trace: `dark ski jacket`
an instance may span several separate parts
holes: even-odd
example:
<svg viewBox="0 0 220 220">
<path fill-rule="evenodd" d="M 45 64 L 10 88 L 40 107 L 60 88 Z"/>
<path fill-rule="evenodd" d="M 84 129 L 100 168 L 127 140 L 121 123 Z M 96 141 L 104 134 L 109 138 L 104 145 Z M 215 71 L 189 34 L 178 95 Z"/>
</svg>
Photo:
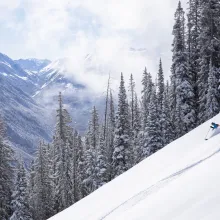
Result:
<svg viewBox="0 0 220 220">
<path fill-rule="evenodd" d="M 219 127 L 220 125 L 213 122 L 211 124 L 211 128 L 215 129 Z"/>
</svg>

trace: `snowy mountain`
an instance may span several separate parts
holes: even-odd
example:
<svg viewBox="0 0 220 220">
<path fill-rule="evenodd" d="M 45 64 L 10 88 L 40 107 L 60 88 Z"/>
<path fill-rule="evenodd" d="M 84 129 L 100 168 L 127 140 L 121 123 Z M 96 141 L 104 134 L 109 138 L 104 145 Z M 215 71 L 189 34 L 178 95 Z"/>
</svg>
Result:
<svg viewBox="0 0 220 220">
<path fill-rule="evenodd" d="M 66 66 L 68 61 L 66 60 L 68 59 L 60 59 L 49 63 L 48 65 L 43 68 L 38 72 L 39 84 L 39 89 L 34 96 L 39 96 L 39 93 L 44 93 L 44 90 L 50 89 L 51 85 L 53 88 L 55 84 L 57 88 L 61 86 L 61 87 L 66 88 L 68 84 L 72 84 L 74 87 L 79 88 L 84 88 L 84 86 L 76 83 L 73 79 L 74 78 L 70 79 L 66 77 L 67 73 Z"/>
<path fill-rule="evenodd" d="M 16 63 L 23 69 L 27 72 L 31 74 L 37 74 L 40 70 L 52 62 L 46 59 L 39 59 L 31 58 L 29 59 L 23 59 L 15 60 L 15 64 Z"/>
<path fill-rule="evenodd" d="M 39 139 L 50 140 L 51 124 L 51 120 L 47 120 L 47 112 L 45 112 L 44 108 L 37 103 L 30 95 L 38 89 L 35 83 L 29 75 L 16 63 L 11 59 L 4 54 L 0 54 L 0 91 L 1 89 L 0 97 L 1 113 L 7 126 L 8 136 L 10 142 L 18 151 L 22 151 L 28 157 L 33 154 L 38 143 Z"/>
<path fill-rule="evenodd" d="M 23 91 L 29 94 L 30 94 L 37 90 L 37 88 L 34 81 L 32 79 L 27 72 L 26 72 L 15 62 L 7 56 L 3 54 L 0 53 L 0 70 L 1 76 L 5 76 L 3 77 L 12 84 L 20 88 L 22 88 Z"/>
<path fill-rule="evenodd" d="M 208 141 L 204 140 L 210 125 L 211 121 L 220 122 L 220 114 L 167 146 L 131 169 L 69 208 L 51 218 L 51 220 L 70 220 L 74 219 L 87 220 L 99 220 L 103 219 L 110 220 L 144 220 L 148 219 L 153 220 L 193 220 L 197 219 L 208 220 L 216 220 L 220 219 L 219 205 L 220 203 L 220 174 L 219 170 L 220 164 L 220 134 L 220 129 L 211 135 Z"/>
</svg>

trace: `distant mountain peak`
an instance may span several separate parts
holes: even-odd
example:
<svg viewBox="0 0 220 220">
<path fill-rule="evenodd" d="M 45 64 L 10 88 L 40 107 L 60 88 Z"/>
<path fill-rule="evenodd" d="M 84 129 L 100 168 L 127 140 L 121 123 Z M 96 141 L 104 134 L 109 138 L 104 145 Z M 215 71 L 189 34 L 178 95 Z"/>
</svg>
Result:
<svg viewBox="0 0 220 220">
<path fill-rule="evenodd" d="M 51 61 L 47 59 L 39 59 L 33 58 L 29 58 L 27 59 L 23 59 L 15 60 L 14 62 L 18 64 L 20 66 L 25 70 L 30 73 L 31 72 L 35 73 L 40 71 L 40 70 L 46 66 L 51 63 Z"/>
</svg>

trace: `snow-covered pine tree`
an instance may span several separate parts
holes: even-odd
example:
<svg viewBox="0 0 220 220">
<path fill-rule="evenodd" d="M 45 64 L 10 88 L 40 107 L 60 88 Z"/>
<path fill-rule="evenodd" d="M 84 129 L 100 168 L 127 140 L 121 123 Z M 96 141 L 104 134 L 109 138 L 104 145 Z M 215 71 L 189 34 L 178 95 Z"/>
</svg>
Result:
<svg viewBox="0 0 220 220">
<path fill-rule="evenodd" d="M 94 191 L 96 190 L 97 186 L 96 179 L 97 179 L 95 175 L 96 155 L 94 154 L 96 154 L 88 144 L 88 140 L 87 138 L 86 142 L 85 159 L 85 167 L 84 172 L 85 170 L 83 181 L 83 197 L 87 196 L 88 195 Z"/>
<path fill-rule="evenodd" d="M 159 128 L 160 127 L 159 122 L 157 107 L 157 103 L 156 98 L 157 100 L 156 94 L 156 90 L 155 85 L 152 90 L 152 92 L 149 105 L 149 113 L 147 122 L 145 130 L 146 140 L 146 144 L 143 149 L 142 158 L 143 158 L 152 154 L 156 152 L 162 148 L 163 147 L 163 143 L 162 136 L 161 132 Z"/>
<path fill-rule="evenodd" d="M 27 185 L 26 171 L 24 167 L 23 161 L 19 161 L 18 163 L 18 167 L 16 177 L 15 188 L 13 194 L 12 206 L 13 212 L 12 217 L 11 215 L 10 220 L 32 220 L 32 218 L 28 202 Z"/>
<path fill-rule="evenodd" d="M 77 169 L 78 153 L 78 132 L 75 130 L 73 137 L 72 151 L 71 150 L 70 155 L 72 162 L 72 164 L 70 164 L 72 171 L 72 176 L 71 176 L 73 184 L 73 195 L 76 201 L 77 193 L 78 193 L 77 189 L 78 187 L 76 183 L 77 177 Z"/>
<path fill-rule="evenodd" d="M 94 180 L 94 167 L 95 165 L 94 160 L 95 162 L 94 154 L 90 147 L 89 138 L 89 131 L 87 131 L 87 133 L 85 137 L 84 155 L 84 161 L 83 168 L 84 173 L 83 174 L 82 191 L 82 196 L 84 197 L 88 195 L 95 190 L 93 189 L 95 188 L 93 182 L 94 184 L 93 178 Z M 92 164 L 92 166 L 89 165 Z"/>
<path fill-rule="evenodd" d="M 175 88 L 176 104 L 176 109 L 173 111 L 179 111 L 181 124 L 176 124 L 176 129 L 181 131 L 181 133 L 177 132 L 177 136 L 181 136 L 195 127 L 196 123 L 196 119 L 194 107 L 194 92 L 190 77 L 188 73 L 187 64 L 187 60 L 185 40 L 185 23 L 184 12 L 180 2 L 179 2 L 177 10 L 175 14 L 175 23 L 173 29 L 174 40 L 173 41 L 173 56 L 172 73 L 174 76 L 175 84 Z M 181 129 L 177 128 L 181 125 Z M 177 115 L 174 116 L 178 117 Z"/>
<path fill-rule="evenodd" d="M 141 134 L 141 127 L 142 129 L 141 122 L 141 112 L 139 104 L 139 101 L 136 93 L 135 92 L 134 105 L 134 117 L 133 134 L 133 144 L 134 160 L 134 164 L 136 164 L 140 162 L 142 158 L 141 157 L 141 140 L 140 142 Z"/>
<path fill-rule="evenodd" d="M 53 141 L 52 143 L 48 145 L 48 159 L 49 175 L 51 187 L 51 193 L 52 191 L 51 200 L 51 206 L 53 209 L 53 210 L 52 214 L 54 215 L 59 211 L 56 208 L 56 197 L 55 199 L 56 191 L 57 180 L 56 173 L 56 162 L 58 150 L 56 147 L 58 146 L 57 143 L 57 141 L 55 141 L 55 136 L 53 137 Z M 32 170 L 30 174 L 32 173 L 32 176 L 36 175 L 33 169 Z"/>
<path fill-rule="evenodd" d="M 35 194 L 34 190 L 35 190 L 34 188 L 35 184 L 34 182 L 35 178 L 34 161 L 34 159 L 31 163 L 29 172 L 27 174 L 27 193 L 28 197 L 27 199 L 29 207 L 30 212 L 32 217 L 34 220 L 36 219 L 37 213 L 35 213 Z"/>
<path fill-rule="evenodd" d="M 129 90 L 130 96 L 129 103 L 130 107 L 131 123 L 131 129 L 133 129 L 134 123 L 134 107 L 135 91 L 135 83 L 133 78 L 133 74 L 130 75 L 129 86 Z"/>
<path fill-rule="evenodd" d="M 100 135 L 99 145 L 97 149 L 97 154 L 96 169 L 95 169 L 97 180 L 96 179 L 97 184 L 97 188 L 101 187 L 109 181 L 108 165 L 108 161 L 106 149 L 106 143 L 104 129 L 105 125 L 103 125 L 101 130 Z"/>
<path fill-rule="evenodd" d="M 13 159 L 13 152 L 10 146 L 6 143 L 5 138 L 5 130 L 3 121 L 0 118 L 0 214 L 1 220 L 8 220 L 11 215 L 11 201 L 12 197 L 13 181 L 13 169 L 12 165 Z"/>
<path fill-rule="evenodd" d="M 40 142 L 35 161 L 34 162 L 34 183 L 33 190 L 34 194 L 32 199 L 34 200 L 33 203 L 33 218 L 36 219 L 40 219 L 45 220 L 49 218 L 53 214 L 52 199 L 52 192 L 51 181 L 49 175 L 49 167 L 48 160 L 49 162 L 48 153 L 48 148 L 47 150 L 48 145 L 43 143 L 44 142 Z"/>
<path fill-rule="evenodd" d="M 89 126 L 89 143 L 91 148 L 95 151 L 97 148 L 99 144 L 99 119 L 98 112 L 95 106 L 94 105 L 91 115 L 91 120 Z"/>
<path fill-rule="evenodd" d="M 142 84 L 143 88 L 142 93 L 142 130 L 140 133 L 140 146 L 142 146 L 141 160 L 144 159 L 149 156 L 149 153 L 147 143 L 148 133 L 147 135 L 146 129 L 148 121 L 149 111 L 151 97 L 154 85 L 152 81 L 152 77 L 150 73 L 147 72 L 146 67 L 143 75 Z M 156 103 L 156 100 L 155 101 Z"/>
<path fill-rule="evenodd" d="M 114 142 L 115 124 L 115 109 L 114 102 L 111 90 L 110 92 L 109 109 L 108 121 L 107 125 L 108 125 L 106 138 L 107 152 L 108 166 L 109 182 L 112 178 L 112 164 L 113 148 Z"/>
<path fill-rule="evenodd" d="M 176 114 L 176 76 L 172 65 L 171 70 L 170 82 L 171 82 L 169 90 L 169 102 L 171 116 L 172 125 L 174 134 L 174 141 L 177 137 L 177 134 L 174 122 L 175 122 Z"/>
<path fill-rule="evenodd" d="M 54 209 L 58 212 L 68 207 L 74 203 L 73 183 L 72 176 L 73 171 L 72 170 L 72 157 L 73 133 L 73 129 L 69 126 L 72 121 L 70 116 L 67 110 L 63 107 L 63 103 L 61 93 L 59 95 L 59 107 L 57 111 L 57 120 L 54 138 L 53 142 L 54 152 L 54 157 L 53 161 L 54 161 L 55 172 L 53 175 L 55 179 L 55 191 L 54 195 L 55 205 Z"/>
<path fill-rule="evenodd" d="M 200 27 L 201 31 L 199 37 L 198 46 L 200 50 L 200 68 L 198 85 L 199 93 L 199 104 L 200 102 L 199 111 L 199 115 L 200 123 L 204 122 L 207 118 L 206 109 L 207 104 L 208 82 L 208 78 L 210 70 L 210 63 L 212 64 L 213 70 L 217 73 L 216 77 L 218 81 L 217 88 L 214 89 L 218 91 L 220 75 L 218 70 L 220 66 L 220 33 L 219 26 L 220 20 L 219 16 L 220 12 L 219 0 L 201 0 L 201 8 Z M 217 94 L 218 103 L 219 101 L 219 94 Z"/>
<path fill-rule="evenodd" d="M 85 162 L 83 144 L 81 138 L 81 137 L 77 131 L 74 132 L 73 144 L 73 148 L 72 165 L 72 169 L 73 173 L 72 177 L 73 183 L 73 192 L 75 200 L 75 202 L 76 202 L 83 198 L 82 188 L 83 178 L 85 170 L 84 171 L 85 166 Z"/>
<path fill-rule="evenodd" d="M 172 125 L 171 110 L 169 100 L 169 89 L 170 91 L 169 83 L 167 82 L 164 93 L 163 97 L 162 110 L 162 114 L 160 124 L 161 122 L 162 128 L 162 132 L 163 142 L 164 146 L 165 146 L 171 142 L 171 141 L 175 140 L 175 133 L 173 131 Z"/>
<path fill-rule="evenodd" d="M 56 139 L 56 143 L 59 148 L 58 150 L 58 154 L 56 156 L 56 171 L 55 176 L 56 180 L 55 197 L 56 205 L 55 207 L 58 212 L 63 210 L 68 207 L 74 203 L 73 185 L 72 176 L 72 161 L 70 155 L 71 153 L 70 144 L 68 141 L 64 143 L 62 139 L 58 139 L 57 141 Z"/>
<path fill-rule="evenodd" d="M 92 112 L 86 137 L 85 164 L 85 174 L 83 182 L 83 187 L 84 195 L 87 195 L 96 190 L 98 186 L 96 173 L 95 170 L 96 165 L 97 161 L 97 150 L 99 143 L 99 118 L 98 113 L 95 106 L 94 106 Z"/>
<path fill-rule="evenodd" d="M 161 124 L 162 116 L 163 107 L 164 91 L 165 90 L 164 77 L 162 64 L 162 60 L 160 58 L 159 67 L 157 78 L 157 107 L 158 115 L 159 119 L 158 117 L 160 124 L 159 122 L 160 127 L 157 129 L 160 129 L 161 135 L 163 131 L 162 122 Z"/>
<path fill-rule="evenodd" d="M 218 81 L 216 76 L 220 73 L 220 72 L 216 70 L 216 67 L 213 67 L 211 61 L 210 63 L 210 68 L 208 82 L 208 89 L 207 96 L 206 111 L 207 119 L 209 119 L 213 117 L 217 114 L 219 113 L 219 109 L 218 94 L 219 91 L 217 90 L 218 86 Z"/>
<path fill-rule="evenodd" d="M 131 165 L 132 167 L 135 163 L 135 153 L 134 151 L 136 150 L 135 148 L 137 147 L 135 141 L 136 143 L 136 139 L 135 135 L 136 135 L 134 130 L 135 116 L 135 94 L 136 96 L 135 88 L 135 84 L 134 79 L 132 74 L 131 74 L 129 82 L 129 97 L 130 95 L 129 102 L 129 108 L 130 124 L 131 122 L 130 127 L 131 131 L 130 138 L 131 142 L 130 140 L 131 147 L 133 150 L 132 158 L 131 159 Z"/>
<path fill-rule="evenodd" d="M 162 60 L 160 59 L 159 65 L 159 69 L 157 79 L 158 77 L 158 81 L 157 88 L 158 86 L 157 93 L 158 106 L 158 110 L 161 114 L 162 108 L 162 106 L 164 94 L 165 85 L 164 84 L 164 76 L 162 64 Z"/>
<path fill-rule="evenodd" d="M 71 143 L 72 142 L 73 130 L 70 126 L 70 124 L 72 121 L 72 120 L 68 111 L 64 108 L 63 104 L 62 95 L 63 94 L 59 93 L 59 98 L 58 100 L 59 104 L 59 108 L 57 110 L 57 120 L 55 134 L 57 136 L 65 142 L 67 142 L 67 141 Z"/>
<path fill-rule="evenodd" d="M 76 167 L 76 175 L 75 185 L 76 191 L 75 200 L 76 202 L 83 198 L 83 191 L 82 187 L 84 174 L 85 162 L 84 158 L 84 154 L 83 143 L 80 135 L 78 133 L 77 140 L 77 146 L 78 150 L 77 150 Z"/>
<path fill-rule="evenodd" d="M 201 31 L 201 27 L 199 26 L 201 7 L 201 0 L 189 0 L 188 4 L 189 6 L 189 11 L 187 17 L 188 17 L 188 21 L 187 28 L 188 26 L 187 37 L 187 53 L 188 73 L 190 77 L 192 83 L 194 94 L 194 107 L 196 118 L 196 123 L 198 126 L 198 121 L 199 103 L 198 78 L 198 74 L 200 70 L 199 59 L 199 52 L 198 39 Z"/>
<path fill-rule="evenodd" d="M 106 95 L 105 113 L 104 114 L 104 139 L 106 139 L 107 134 L 105 133 L 109 132 L 107 130 L 108 122 L 108 118 L 109 102 L 109 98 L 110 82 L 110 74 L 109 76 L 107 88 Z"/>
<path fill-rule="evenodd" d="M 118 107 L 116 119 L 116 123 L 115 136 L 114 143 L 113 160 L 112 164 L 113 178 L 118 176 L 129 169 L 130 168 L 132 163 L 131 159 L 132 155 L 132 151 L 130 141 L 130 135 L 131 131 L 130 130 L 129 109 L 124 81 L 123 75 L 121 72 L 121 80 L 119 89 L 118 100 Z"/>
<path fill-rule="evenodd" d="M 45 154 L 45 158 L 47 158 L 46 164 L 45 165 L 47 169 L 47 186 L 51 188 L 50 189 L 48 192 L 48 193 L 50 200 L 48 203 L 50 207 L 48 210 L 48 216 L 52 216 L 56 214 L 58 212 L 54 209 L 56 200 L 55 201 L 56 184 L 56 180 L 55 176 L 56 170 L 56 162 L 55 160 L 56 158 L 54 153 L 56 152 L 52 142 L 51 144 L 48 143 L 44 143 L 43 141 L 43 147 Z"/>
<path fill-rule="evenodd" d="M 151 74 L 147 72 L 146 66 L 143 74 L 142 85 L 143 86 L 142 93 L 142 112 L 143 124 L 143 128 L 145 128 L 146 127 L 147 119 L 149 112 L 148 107 L 149 109 L 149 105 L 152 89 L 153 85 L 152 78 Z"/>
</svg>

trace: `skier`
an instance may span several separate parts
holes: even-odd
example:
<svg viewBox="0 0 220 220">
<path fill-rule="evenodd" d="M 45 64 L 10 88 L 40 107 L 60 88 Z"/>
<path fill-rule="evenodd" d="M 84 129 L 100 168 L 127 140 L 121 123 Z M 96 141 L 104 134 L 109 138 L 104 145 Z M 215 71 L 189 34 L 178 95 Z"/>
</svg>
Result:
<svg viewBox="0 0 220 220">
<path fill-rule="evenodd" d="M 220 125 L 213 122 L 212 122 L 210 127 L 214 130 L 215 129 L 217 129 Z"/>
<path fill-rule="evenodd" d="M 212 122 L 209 130 L 206 136 L 205 140 L 208 140 L 209 139 L 208 136 L 211 129 L 214 130 L 218 128 L 219 126 L 220 128 L 220 124 L 215 124 L 217 123 Z"/>
</svg>

